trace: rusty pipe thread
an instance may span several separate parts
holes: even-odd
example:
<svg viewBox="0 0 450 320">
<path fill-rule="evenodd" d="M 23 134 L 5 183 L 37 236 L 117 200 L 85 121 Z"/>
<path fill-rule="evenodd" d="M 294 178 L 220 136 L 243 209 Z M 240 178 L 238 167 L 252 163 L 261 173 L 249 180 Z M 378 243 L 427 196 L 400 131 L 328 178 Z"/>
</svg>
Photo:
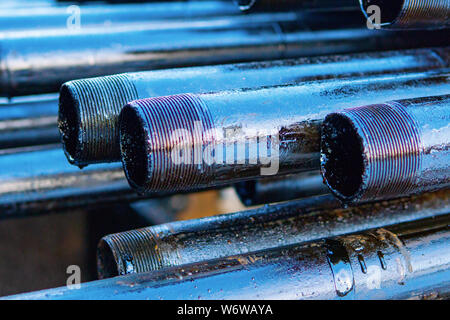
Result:
<svg viewBox="0 0 450 320">
<path fill-rule="evenodd" d="M 70 81 L 62 86 L 60 96 L 59 123 L 63 145 L 70 163 L 80 166 L 104 162 L 120 162 L 119 126 L 118 121 L 119 113 L 127 102 L 138 99 L 189 92 L 193 93 L 254 87 L 299 83 L 307 81 L 359 75 L 384 74 L 398 72 L 415 72 L 445 67 L 450 61 L 449 48 L 421 49 L 305 58 L 212 66 L 173 69 L 124 74 Z"/>
<path fill-rule="evenodd" d="M 322 142 L 321 165 L 324 178 L 331 191 L 343 201 L 347 202 L 376 200 L 430 190 L 448 187 L 450 182 L 450 174 L 448 149 L 449 143 L 448 129 L 450 104 L 450 96 L 442 96 L 400 101 L 348 109 L 341 112 L 331 114 L 326 117 L 322 129 Z M 430 115 L 428 119 L 423 115 L 424 111 Z M 438 131 L 440 135 L 432 134 L 432 130 Z"/>
<path fill-rule="evenodd" d="M 359 0 L 363 12 L 369 20 L 368 9 L 373 5 L 380 7 L 381 19 L 380 24 L 373 23 L 376 26 L 396 29 L 409 28 L 445 28 L 449 26 L 450 6 L 450 1 L 446 0 Z"/>
<path fill-rule="evenodd" d="M 122 106 L 138 97 L 134 84 L 124 74 L 71 81 L 61 87 L 59 104 L 58 125 L 61 135 L 64 151 L 70 163 L 75 164 L 82 167 L 88 163 L 96 163 L 95 159 L 103 159 L 98 162 L 111 162 L 120 156 L 115 143 L 111 143 L 119 134 L 114 115 L 119 113 Z"/>
<path fill-rule="evenodd" d="M 364 204 L 342 209 L 331 195 L 313 197 L 289 203 L 274 205 L 247 211 L 189 221 L 176 222 L 104 236 L 98 246 L 97 257 L 99 278 L 105 278 L 132 273 L 141 273 L 245 253 L 263 250 L 340 235 L 446 214 L 450 211 L 449 190 L 444 190 L 412 197 L 397 199 L 374 204 Z"/>
</svg>

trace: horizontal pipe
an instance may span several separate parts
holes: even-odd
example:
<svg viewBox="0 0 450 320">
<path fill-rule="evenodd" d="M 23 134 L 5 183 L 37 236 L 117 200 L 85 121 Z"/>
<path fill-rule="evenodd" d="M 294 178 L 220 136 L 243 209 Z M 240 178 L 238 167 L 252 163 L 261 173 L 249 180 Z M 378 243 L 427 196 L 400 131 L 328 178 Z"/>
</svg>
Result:
<svg viewBox="0 0 450 320">
<path fill-rule="evenodd" d="M 38 96 L 31 98 L 14 99 L 9 103 L 0 103 L 0 149 L 15 148 L 27 146 L 49 144 L 60 142 L 60 134 L 57 126 L 58 98 L 52 95 L 46 96 Z"/>
<path fill-rule="evenodd" d="M 122 109 L 119 120 L 122 161 L 127 178 L 131 186 L 140 193 L 168 191 L 179 191 L 193 187 L 216 186 L 269 176 L 316 170 L 320 169 L 320 133 L 321 121 L 327 114 L 345 107 L 381 103 L 388 97 L 394 100 L 427 95 L 433 91 L 437 96 L 448 92 L 448 70 L 444 69 L 441 73 L 432 72 L 379 75 L 365 78 L 337 79 L 307 82 L 297 85 L 232 91 L 204 94 L 185 94 L 138 100 L 133 101 Z"/>
<path fill-rule="evenodd" d="M 324 121 L 322 130 L 321 165 L 323 176 L 331 191 L 344 202 L 370 201 L 450 187 L 450 95 L 396 101 L 348 109 L 328 115 Z"/>
<path fill-rule="evenodd" d="M 450 25 L 450 1 L 446 0 L 359 0 L 361 8 L 364 14 L 372 23 L 375 28 L 383 27 L 393 29 L 418 28 L 433 29 L 448 28 Z M 375 14 L 379 14 L 380 18 L 378 21 Z"/>
<path fill-rule="evenodd" d="M 234 0 L 234 1 L 242 11 L 290 11 L 306 9 L 332 9 L 337 11 L 341 8 L 357 8 L 358 6 L 357 2 L 353 0 L 342 0 L 338 1 L 330 0 Z"/>
<path fill-rule="evenodd" d="M 67 27 L 49 31 L 18 31 L 1 35 L 0 76 L 0 96 L 15 96 L 58 91 L 62 83 L 70 80 L 118 73 L 187 66 L 288 58 L 303 56 L 370 51 L 388 49 L 400 49 L 424 46 L 437 46 L 446 44 L 445 38 L 442 34 L 430 33 L 382 33 L 360 27 L 360 21 L 354 22 L 361 13 L 349 11 L 338 15 L 329 13 L 322 16 L 290 13 L 237 15 L 232 17 L 217 17 L 182 21 L 166 20 L 163 25 L 160 21 L 138 22 L 108 27 L 85 27 L 75 32 L 68 32 Z"/>
<path fill-rule="evenodd" d="M 447 248 L 450 240 L 449 216 L 425 220 L 335 237 L 324 240 L 223 258 L 146 273 L 129 275 L 82 284 L 78 290 L 64 287 L 8 297 L 5 299 L 156 299 L 171 299 L 175 300 L 202 299 L 406 299 L 445 295 L 450 292 L 450 252 Z"/>
<path fill-rule="evenodd" d="M 271 178 L 266 178 L 255 180 L 251 180 L 237 183 L 234 187 L 237 194 L 242 203 L 247 206 L 252 206 L 291 200 L 329 193 L 329 190 L 326 184 L 324 184 L 323 179 L 319 171 L 312 171 L 298 174 L 294 174 L 285 176 L 279 176 Z"/>
<path fill-rule="evenodd" d="M 207 260 L 252 252 L 351 233 L 449 213 L 450 206 L 449 190 L 414 197 L 393 200 L 374 205 L 366 204 L 342 209 L 330 195 L 319 196 L 284 204 L 269 206 L 247 211 L 208 218 L 170 223 L 104 236 L 99 244 L 97 255 L 99 279 L 132 273 L 140 273 L 199 262 Z"/>
<path fill-rule="evenodd" d="M 29 29 L 68 28 L 76 29 L 94 25 L 109 27 L 113 25 L 142 21 L 142 22 L 155 20 L 174 19 L 234 15 L 240 12 L 230 1 L 209 1 L 191 1 L 183 2 L 182 1 L 153 3 L 101 5 L 97 4 L 87 4 L 76 7 L 62 6 L 50 6 L 34 8 L 28 7 L 28 0 L 26 6 L 19 8 L 4 9 L 0 11 L 0 32 Z M 79 20 L 74 20 L 77 14 L 79 14 Z"/>
<path fill-rule="evenodd" d="M 387 73 L 415 72 L 447 67 L 450 62 L 450 48 L 424 49 L 344 55 L 246 63 L 231 65 L 209 66 L 125 74 L 72 81 L 64 84 L 61 89 L 59 118 L 65 152 L 70 162 L 79 166 L 85 166 L 92 163 L 120 161 L 118 118 L 119 112 L 127 102 L 136 99 L 168 95 L 189 92 L 193 93 L 244 88 L 291 84 L 317 80 L 371 75 Z M 96 91 L 96 99 L 91 98 L 92 91 Z"/>
</svg>

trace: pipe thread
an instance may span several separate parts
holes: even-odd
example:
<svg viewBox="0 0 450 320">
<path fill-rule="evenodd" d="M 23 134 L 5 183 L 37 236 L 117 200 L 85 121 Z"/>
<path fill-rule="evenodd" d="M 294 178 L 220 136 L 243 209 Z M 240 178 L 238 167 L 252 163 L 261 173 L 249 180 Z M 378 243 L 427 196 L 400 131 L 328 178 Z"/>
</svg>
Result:
<svg viewBox="0 0 450 320">
<path fill-rule="evenodd" d="M 393 23 L 396 26 L 422 26 L 431 25 L 436 26 L 440 25 L 443 27 L 448 24 L 450 9 L 450 0 L 404 0 L 402 9 L 398 17 Z"/>
</svg>

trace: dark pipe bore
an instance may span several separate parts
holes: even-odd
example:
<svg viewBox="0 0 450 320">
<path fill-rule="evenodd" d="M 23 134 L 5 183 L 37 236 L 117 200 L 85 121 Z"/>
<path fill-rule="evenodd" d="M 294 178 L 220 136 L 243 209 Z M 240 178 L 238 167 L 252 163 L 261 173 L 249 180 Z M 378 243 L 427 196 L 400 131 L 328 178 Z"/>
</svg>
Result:
<svg viewBox="0 0 450 320">
<path fill-rule="evenodd" d="M 73 95 L 68 86 L 62 85 L 60 92 L 60 98 L 58 120 L 58 125 L 61 135 L 61 137 L 65 152 L 70 163 L 73 163 L 78 156 L 80 141 L 81 140 L 80 133 L 81 128 L 80 117 L 77 106 L 77 99 Z"/>
</svg>

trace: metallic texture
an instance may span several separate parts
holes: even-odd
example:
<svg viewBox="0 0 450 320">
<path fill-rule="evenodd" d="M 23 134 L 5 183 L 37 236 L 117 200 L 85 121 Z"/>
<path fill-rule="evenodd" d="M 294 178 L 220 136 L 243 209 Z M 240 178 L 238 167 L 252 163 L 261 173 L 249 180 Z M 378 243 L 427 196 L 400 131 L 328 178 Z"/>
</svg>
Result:
<svg viewBox="0 0 450 320">
<path fill-rule="evenodd" d="M 127 102 L 137 99 L 189 92 L 193 93 L 299 83 L 307 81 L 401 72 L 416 72 L 447 67 L 450 63 L 450 51 L 447 47 L 440 49 L 421 49 L 318 57 L 213 66 L 196 67 L 132 73 L 71 81 L 64 84 L 61 89 L 59 118 L 65 151 L 70 162 L 79 166 L 85 166 L 92 163 L 120 161 L 118 118 L 120 111 Z"/>
<path fill-rule="evenodd" d="M 376 200 L 450 187 L 450 127 L 450 95 L 443 96 L 412 99 L 354 108 L 331 114 L 326 117 L 323 125 L 322 150 L 322 173 L 332 192 L 345 202 L 366 201 Z"/>
<path fill-rule="evenodd" d="M 246 181 L 235 184 L 234 188 L 243 204 L 247 206 L 252 206 L 291 200 L 329 193 L 329 190 L 326 184 L 324 184 L 323 179 L 319 171 L 312 171 L 298 174 L 277 177 Z"/>
<path fill-rule="evenodd" d="M 449 190 L 445 190 L 418 196 L 388 201 L 377 204 L 365 204 L 342 209 L 331 195 L 313 197 L 289 203 L 267 206 L 253 210 L 194 220 L 169 223 L 105 236 L 99 243 L 98 252 L 98 270 L 100 278 L 104 278 L 132 273 L 139 273 L 195 263 L 218 258 L 253 252 L 331 237 L 394 224 L 447 214 L 450 208 Z"/>
<path fill-rule="evenodd" d="M 374 5 L 380 7 L 381 19 L 380 24 L 372 23 L 377 27 L 383 27 L 395 29 L 410 28 L 432 28 L 436 29 L 448 27 L 450 22 L 450 0 L 359 0 L 363 13 L 369 19 L 368 8 Z"/>
<path fill-rule="evenodd" d="M 208 187 L 254 179 L 261 177 L 316 170 L 320 169 L 320 131 L 322 119 L 329 113 L 347 107 L 384 102 L 387 96 L 394 100 L 431 94 L 440 95 L 448 92 L 448 70 L 444 69 L 441 73 L 434 71 L 415 73 L 386 74 L 364 77 L 305 82 L 295 85 L 200 94 L 185 94 L 137 100 L 133 101 L 122 109 L 119 120 L 122 160 L 127 178 L 133 188 L 142 193 L 182 191 L 186 188 Z"/>
<path fill-rule="evenodd" d="M 135 23 L 156 20 L 179 19 L 187 19 L 201 17 L 208 17 L 234 15 L 240 12 L 230 1 L 189 1 L 183 2 L 179 1 L 173 2 L 156 3 L 126 4 L 123 3 L 111 5 L 99 4 L 87 4 L 79 6 L 80 10 L 80 27 L 93 26 L 102 26 L 109 27 L 113 25 L 118 25 L 126 23 Z M 0 12 L 0 32 L 13 32 L 18 30 L 31 29 L 67 28 L 68 24 L 68 18 L 76 12 L 68 11 L 68 6 L 45 6 L 47 7 L 30 8 L 27 1 L 26 5 L 19 8 L 2 9 Z M 77 25 L 72 25 L 74 29 L 78 27 Z"/>
<path fill-rule="evenodd" d="M 9 103 L 0 103 L 0 149 L 11 148 L 56 143 L 60 141 L 60 134 L 57 127 L 57 123 L 58 101 L 56 95 L 46 96 L 15 98 Z"/>
<path fill-rule="evenodd" d="M 4 299 L 176 299 L 367 299 L 424 299 L 430 297 L 446 296 L 450 290 L 450 256 L 448 246 L 450 239 L 449 216 L 367 231 L 301 244 L 223 258 L 146 273 L 129 275 L 82 284 L 79 290 L 64 287 L 8 297 Z"/>
<path fill-rule="evenodd" d="M 234 0 L 234 1 L 242 11 L 292 11 L 306 9 L 333 9 L 335 12 L 341 8 L 357 8 L 357 3 L 353 0 L 342 0 L 338 1 L 332 0 Z"/>
</svg>

